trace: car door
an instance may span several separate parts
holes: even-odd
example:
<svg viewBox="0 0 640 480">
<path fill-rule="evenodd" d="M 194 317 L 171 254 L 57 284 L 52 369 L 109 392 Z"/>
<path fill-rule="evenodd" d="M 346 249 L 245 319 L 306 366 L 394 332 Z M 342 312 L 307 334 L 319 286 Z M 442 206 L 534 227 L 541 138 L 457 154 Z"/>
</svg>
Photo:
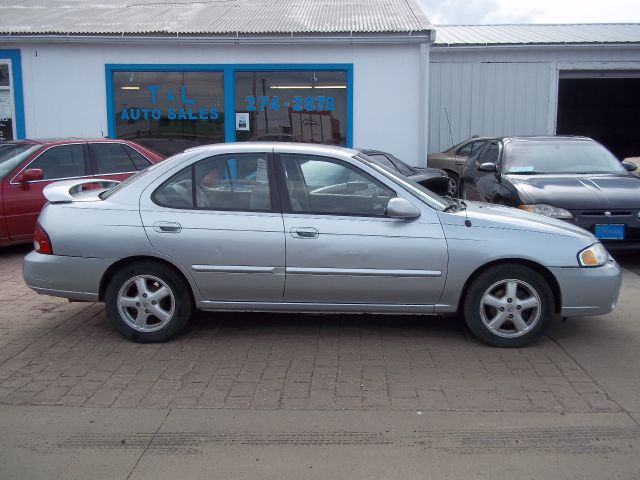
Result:
<svg viewBox="0 0 640 480">
<path fill-rule="evenodd" d="M 282 299 L 285 279 L 285 245 L 283 223 L 276 189 L 271 184 L 273 176 L 271 154 L 264 150 L 247 153 L 217 155 L 201 159 L 183 168 L 166 179 L 161 179 L 150 186 L 141 196 L 140 211 L 144 227 L 153 248 L 173 258 L 190 272 L 204 298 L 213 301 L 273 301 Z"/>
<path fill-rule="evenodd" d="M 3 193 L 6 224 L 10 239 L 14 241 L 29 239 L 33 236 L 38 215 L 45 203 L 43 192 L 44 187 L 55 181 L 66 179 L 81 178 L 88 175 L 88 168 L 86 144 L 78 142 L 51 146 L 44 150 L 25 166 L 8 177 L 10 181 L 5 183 L 5 188 Z M 25 169 L 40 169 L 44 172 L 42 180 L 25 181 L 21 182 L 16 177 Z"/>
<path fill-rule="evenodd" d="M 465 163 L 472 153 L 474 145 L 478 142 L 475 141 L 471 141 L 458 148 L 455 152 L 455 171 L 460 177 L 464 168 Z"/>
<path fill-rule="evenodd" d="M 502 149 L 500 141 L 492 141 L 487 143 L 478 155 L 469 159 L 464 175 L 464 186 L 465 198 L 487 202 L 493 202 L 501 187 L 499 176 L 500 176 L 500 161 Z M 480 165 L 493 164 L 495 167 L 495 171 L 482 170 Z"/>
<path fill-rule="evenodd" d="M 410 195 L 403 194 L 423 212 L 419 219 L 409 220 L 385 217 L 386 204 L 398 193 L 364 170 L 342 159 L 289 152 L 283 149 L 277 163 L 283 183 L 283 214 L 286 242 L 286 276 L 285 301 L 342 304 L 403 304 L 432 305 L 437 303 L 444 285 L 447 261 L 447 248 L 442 229 L 435 211 Z M 348 172 L 349 181 L 341 184 L 318 184 L 319 172 L 337 170 Z"/>
</svg>

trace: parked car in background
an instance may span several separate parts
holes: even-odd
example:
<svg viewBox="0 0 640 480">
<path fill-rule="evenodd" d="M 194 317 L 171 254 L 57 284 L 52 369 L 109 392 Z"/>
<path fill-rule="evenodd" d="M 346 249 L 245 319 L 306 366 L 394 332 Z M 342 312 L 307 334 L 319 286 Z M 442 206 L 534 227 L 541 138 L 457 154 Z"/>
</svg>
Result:
<svg viewBox="0 0 640 480">
<path fill-rule="evenodd" d="M 467 199 L 500 204 L 568 221 L 586 229 L 608 245 L 640 247 L 640 179 L 629 172 L 637 168 L 634 163 L 621 162 L 602 145 L 588 137 L 517 137 L 496 139 L 488 142 L 482 150 L 468 160 L 462 179 L 463 198 Z"/>
<path fill-rule="evenodd" d="M 444 170 L 451 179 L 453 194 L 457 194 L 457 192 L 464 168 L 465 163 L 467 159 L 481 149 L 490 138 L 475 136 L 472 138 L 464 141 L 440 153 L 432 153 L 427 156 L 427 166 Z"/>
<path fill-rule="evenodd" d="M 369 159 L 379 165 L 401 174 L 440 195 L 453 195 L 456 191 L 456 183 L 450 179 L 446 172 L 440 169 L 427 167 L 417 167 L 407 164 L 391 154 L 383 151 L 372 149 L 357 149 Z"/>
<path fill-rule="evenodd" d="M 455 199 L 441 197 L 401 175 L 365 159 L 359 151 L 337 147 L 279 143 L 218 144 L 189 150 L 141 172 L 112 189 L 81 191 L 77 187 L 87 180 L 70 180 L 49 185 L 44 192 L 50 202 L 41 212 L 34 242 L 35 249 L 24 260 L 24 281 L 36 292 L 82 301 L 105 301 L 108 317 L 121 335 L 138 342 L 165 341 L 181 331 L 195 308 L 206 310 L 444 314 L 462 312 L 471 331 L 481 340 L 495 346 L 523 346 L 537 339 L 553 315 L 576 316 L 605 314 L 614 308 L 621 283 L 621 269 L 591 233 L 567 223 L 518 210 L 479 204 L 466 205 Z M 346 175 L 335 175 L 338 169 L 350 172 Z"/>
<path fill-rule="evenodd" d="M 65 179 L 83 179 L 97 177 L 120 181 L 134 173 L 165 158 L 155 152 L 134 143 L 122 140 L 98 139 L 51 139 L 47 140 L 25 140 L 0 143 L 0 246 L 31 241 L 35 229 L 37 216 L 45 203 L 43 189 L 52 182 Z M 91 184 L 86 184 L 84 188 L 90 188 Z"/>
</svg>

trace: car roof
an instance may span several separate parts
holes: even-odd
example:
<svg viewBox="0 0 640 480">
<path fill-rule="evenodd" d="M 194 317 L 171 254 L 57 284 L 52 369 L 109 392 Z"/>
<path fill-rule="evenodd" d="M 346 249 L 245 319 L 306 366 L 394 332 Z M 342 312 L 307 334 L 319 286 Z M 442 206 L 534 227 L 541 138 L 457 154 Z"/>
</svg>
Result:
<svg viewBox="0 0 640 480">
<path fill-rule="evenodd" d="M 339 153 L 346 154 L 350 156 L 356 155 L 361 152 L 357 150 L 339 146 L 309 143 L 283 142 L 266 141 L 264 142 L 230 142 L 196 146 L 185 150 L 185 152 L 201 152 L 209 150 L 214 151 L 221 149 L 227 149 L 237 147 L 241 150 L 258 149 L 265 149 L 285 150 L 289 149 L 293 151 L 304 150 L 309 150 L 309 153 L 325 154 L 329 155 Z"/>
<path fill-rule="evenodd" d="M 16 140 L 11 142 L 18 143 L 29 143 L 45 145 L 65 144 L 72 143 L 99 142 L 131 143 L 129 141 L 121 139 L 101 138 L 91 138 L 69 137 L 65 138 L 59 137 L 53 138 L 32 138 L 21 140 Z"/>
<path fill-rule="evenodd" d="M 548 135 L 544 136 L 517 136 L 501 137 L 500 140 L 504 142 L 521 142 L 534 141 L 538 142 L 543 141 L 585 141 L 593 141 L 592 139 L 587 137 L 581 136 L 559 135 Z"/>
</svg>

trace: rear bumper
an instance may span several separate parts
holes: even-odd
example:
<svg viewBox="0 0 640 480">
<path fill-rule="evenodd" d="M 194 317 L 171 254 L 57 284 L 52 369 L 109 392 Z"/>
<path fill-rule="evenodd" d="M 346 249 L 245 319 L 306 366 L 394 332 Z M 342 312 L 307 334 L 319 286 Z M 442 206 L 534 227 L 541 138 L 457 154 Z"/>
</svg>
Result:
<svg viewBox="0 0 640 480">
<path fill-rule="evenodd" d="M 27 286 L 38 293 L 82 301 L 98 301 L 100 280 L 112 261 L 104 259 L 50 255 L 43 255 L 33 251 L 25 257 L 23 267 L 23 275 Z"/>
<path fill-rule="evenodd" d="M 590 268 L 573 267 L 569 268 L 549 268 L 559 283 L 562 305 L 561 316 L 579 316 L 602 315 L 610 312 L 616 307 L 622 279 L 621 270 L 617 263 L 612 259 L 602 267 Z"/>
</svg>

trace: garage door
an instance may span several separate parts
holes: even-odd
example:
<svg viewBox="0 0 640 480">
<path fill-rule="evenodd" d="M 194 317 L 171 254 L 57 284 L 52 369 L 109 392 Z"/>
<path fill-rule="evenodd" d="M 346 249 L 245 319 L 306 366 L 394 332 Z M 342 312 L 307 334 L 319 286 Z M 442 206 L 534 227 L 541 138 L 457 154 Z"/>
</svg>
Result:
<svg viewBox="0 0 640 480">
<path fill-rule="evenodd" d="M 640 156 L 640 114 L 640 70 L 634 71 L 582 71 L 560 72 L 558 99 L 557 134 L 581 135 L 593 138 L 601 142 L 620 158 Z"/>
</svg>

